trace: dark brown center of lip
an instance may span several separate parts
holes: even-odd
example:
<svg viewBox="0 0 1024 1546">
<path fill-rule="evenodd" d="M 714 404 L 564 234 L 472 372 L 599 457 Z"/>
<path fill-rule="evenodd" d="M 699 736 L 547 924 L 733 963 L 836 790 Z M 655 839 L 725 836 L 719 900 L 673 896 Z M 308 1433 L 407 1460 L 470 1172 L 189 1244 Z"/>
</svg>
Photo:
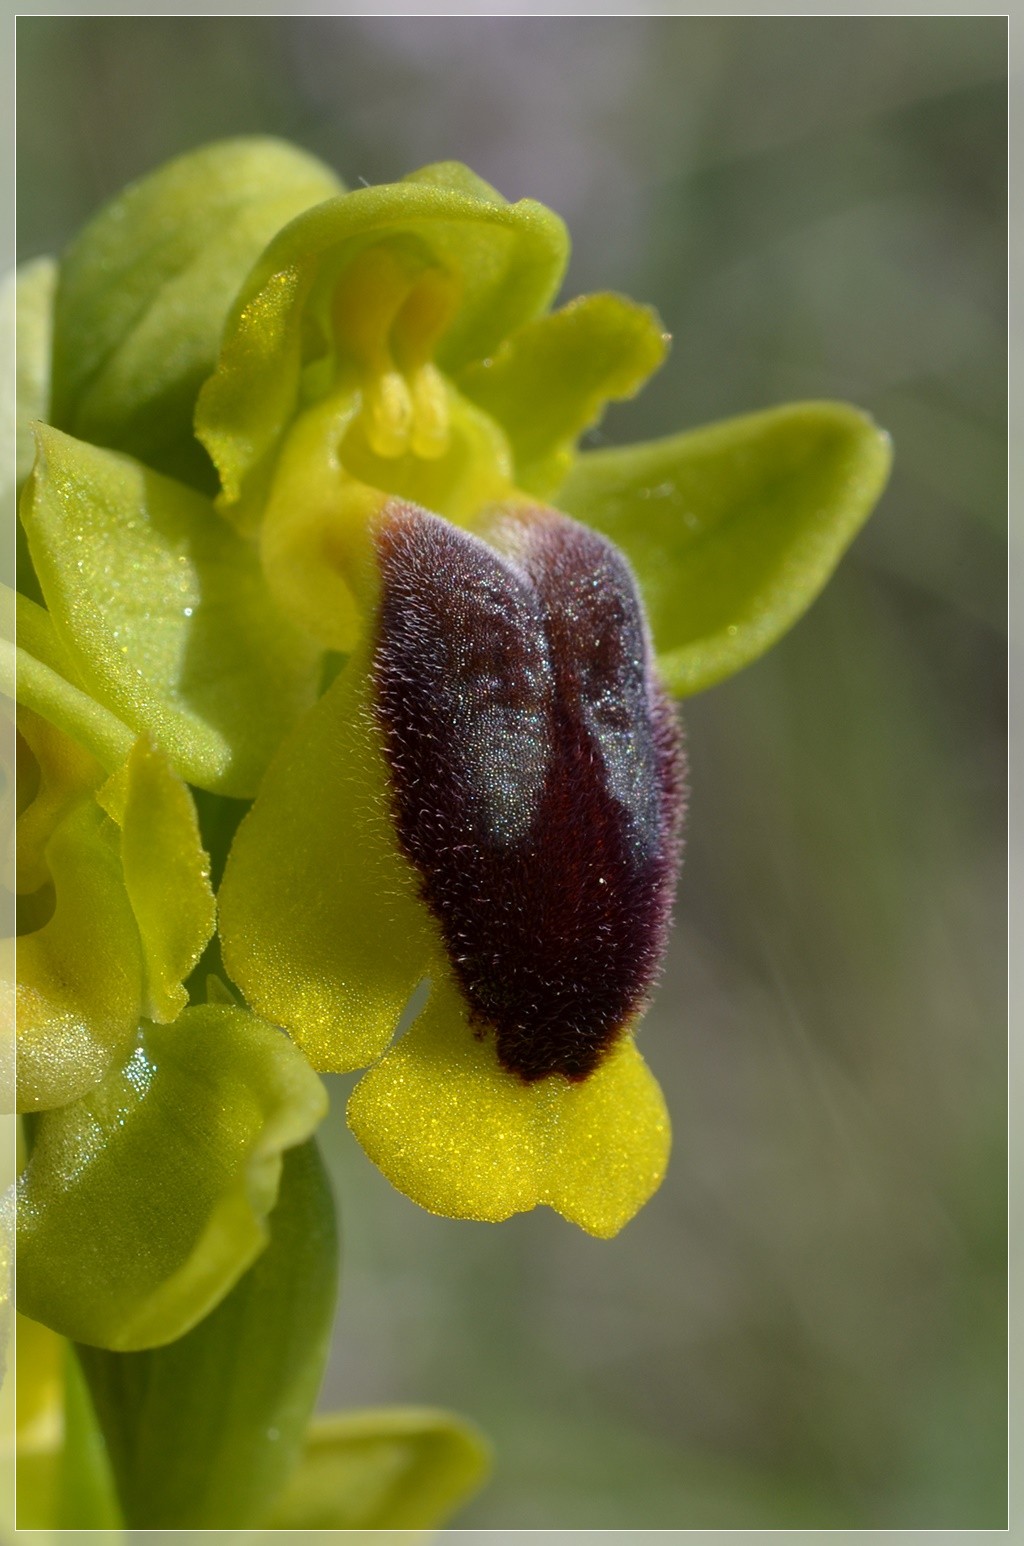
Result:
<svg viewBox="0 0 1024 1546">
<path fill-rule="evenodd" d="M 480 1032 L 493 1029 L 501 1065 L 530 1082 L 555 1072 L 576 1080 L 590 1074 L 649 993 L 664 951 L 679 853 L 683 768 L 679 733 L 671 706 L 654 678 L 636 586 L 625 561 L 606 539 L 551 510 L 512 515 L 495 532 L 495 548 L 415 506 L 392 502 L 381 516 L 377 539 L 382 588 L 374 662 L 375 703 L 388 763 L 395 823 L 401 847 L 420 873 L 423 897 L 437 920 L 448 955 Z"/>
</svg>

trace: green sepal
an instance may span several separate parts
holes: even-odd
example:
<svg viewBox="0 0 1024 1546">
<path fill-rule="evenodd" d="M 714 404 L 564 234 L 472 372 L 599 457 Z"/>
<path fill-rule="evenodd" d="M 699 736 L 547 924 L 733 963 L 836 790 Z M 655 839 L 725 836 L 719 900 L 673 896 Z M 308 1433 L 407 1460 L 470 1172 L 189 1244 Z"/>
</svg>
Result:
<svg viewBox="0 0 1024 1546">
<path fill-rule="evenodd" d="M 267 1217 L 277 1198 L 282 1152 L 307 1139 L 327 1109 L 323 1085 L 283 1034 L 243 1011 L 218 1005 L 189 1008 L 171 1027 L 142 1024 L 131 1058 L 80 1099 L 36 1119 L 31 1157 L 19 1182 L 18 1291 L 22 1311 L 74 1340 L 124 1351 L 156 1346 L 182 1336 L 224 1297 L 267 1244 Z"/>
<path fill-rule="evenodd" d="M 558 311 L 525 325 L 504 341 L 492 357 L 475 362 L 459 377 L 458 388 L 500 423 L 509 438 L 515 458 L 517 485 L 526 491 L 545 498 L 553 493 L 569 471 L 575 439 L 598 421 L 608 400 L 631 397 L 663 362 L 669 341 L 656 312 L 613 293 L 582 296 Z"/>
<path fill-rule="evenodd" d="M 343 191 L 332 170 L 300 149 L 272 138 L 246 137 L 213 143 L 170 162 L 121 192 L 80 232 L 61 260 L 54 326 L 53 421 L 77 437 L 129 452 L 161 470 L 194 482 L 212 473 L 192 433 L 192 417 L 198 388 L 213 367 L 228 310 L 239 285 L 269 239 L 300 212 Z"/>
<path fill-rule="evenodd" d="M 674 693 L 687 696 L 726 678 L 763 654 L 803 613 L 819 593 L 876 502 L 886 482 L 891 459 L 890 440 L 864 413 L 841 403 L 811 402 L 780 407 L 640 446 L 582 454 L 557 495 L 560 508 L 611 536 L 630 559 L 643 590 L 663 678 Z"/>
<path fill-rule="evenodd" d="M 280 737 L 317 695 L 321 650 L 281 616 L 266 586 L 256 551 L 219 518 L 204 497 L 124 456 L 83 443 L 47 426 L 37 426 L 38 458 L 22 499 L 22 512 L 37 573 L 55 629 L 89 693 L 136 732 L 148 732 L 187 781 L 226 794 L 251 798 Z"/>
<path fill-rule="evenodd" d="M 330 311 L 333 293 L 348 264 L 365 249 L 381 243 L 413 252 L 446 276 L 458 294 L 457 309 L 435 350 L 436 363 L 450 374 L 494 350 L 508 333 L 545 310 L 560 283 L 569 249 L 565 229 L 558 217 L 532 200 L 507 204 L 469 173 L 459 179 L 449 162 L 394 183 L 359 189 L 302 214 L 274 238 L 245 281 L 228 322 L 217 368 L 200 393 L 195 429 L 220 473 L 226 508 L 236 504 L 254 483 L 259 491 L 282 434 L 302 402 L 302 369 L 315 365 L 322 375 L 332 353 Z M 242 524 L 256 524 L 248 513 Z"/>
<path fill-rule="evenodd" d="M 380 1529 L 422 1530 L 439 1527 L 481 1487 L 490 1468 L 491 1448 L 478 1429 L 453 1413 L 428 1409 L 398 1408 L 338 1414 L 318 1418 L 311 1427 L 303 1457 L 269 1519 L 272 1528 L 298 1530 Z"/>
<path fill-rule="evenodd" d="M 336 1290 L 337 1243 L 330 1189 L 314 1143 L 306 1143 L 285 1155 L 278 1201 L 270 1218 L 270 1244 L 221 1304 L 185 1336 L 167 1346 L 143 1352 L 117 1353 L 84 1346 L 78 1349 L 107 1440 L 128 1525 L 137 1528 L 244 1528 L 264 1523 L 273 1502 L 299 1458 L 328 1350 Z"/>
</svg>

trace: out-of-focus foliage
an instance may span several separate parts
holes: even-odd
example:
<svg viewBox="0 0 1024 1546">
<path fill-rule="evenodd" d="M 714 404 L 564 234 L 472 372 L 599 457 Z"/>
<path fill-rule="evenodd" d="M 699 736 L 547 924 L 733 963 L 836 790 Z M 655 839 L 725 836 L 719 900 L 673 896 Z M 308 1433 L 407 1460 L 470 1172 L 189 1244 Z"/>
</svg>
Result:
<svg viewBox="0 0 1024 1546">
<path fill-rule="evenodd" d="M 891 429 L 897 452 L 891 489 L 828 592 L 770 657 L 686 709 L 693 789 L 675 949 L 641 1043 L 673 1110 L 678 1143 L 663 1192 L 613 1245 L 570 1234 L 541 1212 L 493 1229 L 427 1218 L 389 1189 L 336 1122 L 324 1131 L 347 1211 L 347 1281 L 324 1407 L 436 1401 L 470 1412 L 495 1439 L 497 1475 L 458 1523 L 483 1526 L 997 1526 L 1005 1519 L 1004 1076 L 1002 817 L 1005 22 L 998 18 L 379 18 L 21 19 L 19 92 L 21 257 L 57 251 L 104 198 L 159 161 L 217 136 L 254 131 L 285 135 L 338 168 L 350 186 L 389 179 L 429 159 L 463 158 L 512 199 L 528 194 L 560 210 L 576 239 L 566 295 L 599 286 L 642 295 L 657 307 L 676 340 L 668 363 L 641 398 L 610 410 L 599 444 L 645 439 L 786 400 L 845 397 Z"/>
</svg>

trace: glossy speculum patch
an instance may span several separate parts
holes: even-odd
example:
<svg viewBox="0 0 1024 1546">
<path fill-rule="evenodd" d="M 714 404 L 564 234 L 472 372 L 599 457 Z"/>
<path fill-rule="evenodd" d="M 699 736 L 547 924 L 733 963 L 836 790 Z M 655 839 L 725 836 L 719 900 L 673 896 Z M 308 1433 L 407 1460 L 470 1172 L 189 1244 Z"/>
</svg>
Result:
<svg viewBox="0 0 1024 1546">
<path fill-rule="evenodd" d="M 398 840 L 420 875 L 422 894 L 439 924 L 449 958 L 480 1033 L 494 1032 L 500 1064 L 529 1082 L 557 1072 L 573 1080 L 586 1077 L 646 1001 L 663 956 L 679 857 L 683 791 L 682 745 L 672 706 L 657 681 L 635 582 L 623 557 L 605 538 L 553 511 L 540 509 L 504 515 L 483 541 L 414 506 L 393 501 L 384 508 L 376 534 L 382 589 L 373 668 L 376 710 L 383 733 Z"/>
</svg>

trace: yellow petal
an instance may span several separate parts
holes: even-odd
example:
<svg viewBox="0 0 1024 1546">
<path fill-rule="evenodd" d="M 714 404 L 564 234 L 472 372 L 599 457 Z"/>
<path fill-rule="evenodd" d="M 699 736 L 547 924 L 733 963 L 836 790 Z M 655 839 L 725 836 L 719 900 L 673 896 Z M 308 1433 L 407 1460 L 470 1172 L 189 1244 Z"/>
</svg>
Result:
<svg viewBox="0 0 1024 1546">
<path fill-rule="evenodd" d="M 202 846 L 194 803 L 188 788 L 173 769 L 167 756 L 146 735 L 139 737 L 124 767 L 100 790 L 97 799 L 121 827 L 120 853 L 127 892 L 138 924 L 145 966 L 146 992 L 145 1015 L 159 1022 L 171 1022 L 185 1008 L 189 997 L 183 985 L 213 932 L 215 920 L 214 898 L 209 881 L 209 859 Z"/>
<path fill-rule="evenodd" d="M 280 749 L 267 774 L 257 800 L 236 834 L 218 901 L 224 964 L 251 1004 L 266 1018 L 287 1028 L 319 1072 L 342 1072 L 365 1066 L 382 1054 L 414 989 L 438 946 L 412 865 L 399 853 L 392 823 L 380 731 L 374 717 L 366 649 L 362 648 Z"/>
<path fill-rule="evenodd" d="M 101 1080 L 111 1066 L 129 1055 L 142 1006 L 143 974 L 141 946 L 118 855 L 116 830 L 90 798 L 72 809 L 53 834 L 45 854 L 55 889 L 55 910 L 45 926 L 20 938 L 17 945 L 17 1073 L 19 1110 L 37 1110 L 68 1104 Z"/>
<path fill-rule="evenodd" d="M 624 1036 L 591 1076 L 575 1083 L 558 1074 L 528 1084 L 499 1066 L 492 1035 L 477 1036 L 468 1021 L 464 1003 L 453 983 L 438 981 L 425 1010 L 408 1034 L 360 1081 L 348 1103 L 348 1123 L 363 1147 L 396 1188 L 432 1213 L 495 1223 L 543 1202 L 594 1236 L 615 1236 L 655 1191 L 664 1175 L 670 1143 L 669 1119 L 660 1090 L 629 1035 Z"/>
</svg>

